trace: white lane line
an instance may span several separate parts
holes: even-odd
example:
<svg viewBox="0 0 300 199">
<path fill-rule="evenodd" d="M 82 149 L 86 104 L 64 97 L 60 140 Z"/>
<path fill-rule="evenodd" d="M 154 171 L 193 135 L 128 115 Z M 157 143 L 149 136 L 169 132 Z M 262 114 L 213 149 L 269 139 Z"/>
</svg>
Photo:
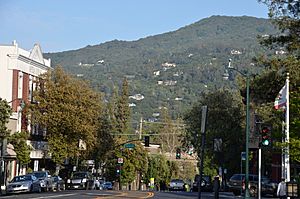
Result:
<svg viewBox="0 0 300 199">
<path fill-rule="evenodd" d="M 76 195 L 76 193 L 72 193 L 74 194 L 64 194 L 56 195 L 48 196 L 44 196 L 32 198 L 30 199 L 38 199 L 51 198 L 66 197 L 74 195 Z"/>
</svg>

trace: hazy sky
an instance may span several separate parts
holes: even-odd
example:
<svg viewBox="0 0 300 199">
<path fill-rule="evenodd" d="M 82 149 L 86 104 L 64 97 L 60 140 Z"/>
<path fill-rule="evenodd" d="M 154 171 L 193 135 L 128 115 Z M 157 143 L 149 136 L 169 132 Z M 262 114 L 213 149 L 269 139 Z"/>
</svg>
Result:
<svg viewBox="0 0 300 199">
<path fill-rule="evenodd" d="M 76 49 L 91 45 L 99 44 L 116 39 L 130 41 L 175 30 L 213 15 L 238 16 L 251 16 L 263 18 L 267 18 L 267 6 L 256 1 L 258 0 L 0 0 L 0 44 L 10 44 L 14 39 L 18 42 L 20 47 L 28 50 L 32 48 L 35 42 L 41 45 L 43 52 L 57 52 Z"/>
</svg>

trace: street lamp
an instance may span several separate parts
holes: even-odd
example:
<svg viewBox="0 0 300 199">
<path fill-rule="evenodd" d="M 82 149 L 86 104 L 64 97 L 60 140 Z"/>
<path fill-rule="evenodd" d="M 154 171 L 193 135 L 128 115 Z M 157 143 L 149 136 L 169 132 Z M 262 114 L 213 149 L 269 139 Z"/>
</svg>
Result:
<svg viewBox="0 0 300 199">
<path fill-rule="evenodd" d="M 235 68 L 231 66 L 231 59 L 229 59 L 229 61 L 228 65 L 225 70 L 225 72 L 223 76 L 224 79 L 228 79 L 229 77 L 229 75 L 228 70 L 232 70 L 236 71 L 246 78 L 246 159 L 245 178 L 245 198 L 249 198 L 249 186 L 248 188 L 249 182 L 249 142 L 250 124 L 250 117 L 249 106 L 250 102 L 249 87 L 249 83 L 250 79 L 249 72 L 245 73 L 244 73 Z"/>
</svg>

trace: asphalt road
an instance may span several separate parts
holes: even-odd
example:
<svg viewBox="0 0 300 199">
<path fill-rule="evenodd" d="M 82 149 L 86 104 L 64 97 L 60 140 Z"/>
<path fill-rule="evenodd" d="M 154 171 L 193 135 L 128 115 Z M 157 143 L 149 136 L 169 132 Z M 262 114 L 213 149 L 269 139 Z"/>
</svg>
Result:
<svg viewBox="0 0 300 199">
<path fill-rule="evenodd" d="M 157 199 L 198 199 L 198 192 L 162 192 L 140 191 L 120 191 L 86 190 L 67 190 L 65 191 L 56 192 L 38 193 L 26 193 L 0 196 L 0 198 L 9 199 L 56 199 L 56 198 L 63 199 L 144 199 L 148 198 Z M 231 193 L 227 192 L 220 192 L 220 199 L 241 199 L 244 197 L 239 196 L 235 196 Z M 214 193 L 204 192 L 201 196 L 202 199 L 214 199 Z M 262 199 L 272 199 L 272 197 L 262 197 Z"/>
</svg>

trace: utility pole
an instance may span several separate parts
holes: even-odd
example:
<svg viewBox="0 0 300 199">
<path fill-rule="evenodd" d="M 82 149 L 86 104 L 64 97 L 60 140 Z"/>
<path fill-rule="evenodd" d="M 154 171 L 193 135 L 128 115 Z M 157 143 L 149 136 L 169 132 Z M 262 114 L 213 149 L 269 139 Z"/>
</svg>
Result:
<svg viewBox="0 0 300 199">
<path fill-rule="evenodd" d="M 198 184 L 198 199 L 201 199 L 201 186 L 203 170 L 204 154 L 206 138 L 205 128 L 206 128 L 207 109 L 207 106 L 202 106 L 202 111 L 201 128 L 201 136 L 202 140 L 200 158 L 199 172 L 200 176 L 199 182 L 197 182 Z"/>
<path fill-rule="evenodd" d="M 142 137 L 142 133 L 143 123 L 143 119 L 141 116 L 140 120 L 139 133 L 139 138 L 141 141 Z"/>
</svg>

